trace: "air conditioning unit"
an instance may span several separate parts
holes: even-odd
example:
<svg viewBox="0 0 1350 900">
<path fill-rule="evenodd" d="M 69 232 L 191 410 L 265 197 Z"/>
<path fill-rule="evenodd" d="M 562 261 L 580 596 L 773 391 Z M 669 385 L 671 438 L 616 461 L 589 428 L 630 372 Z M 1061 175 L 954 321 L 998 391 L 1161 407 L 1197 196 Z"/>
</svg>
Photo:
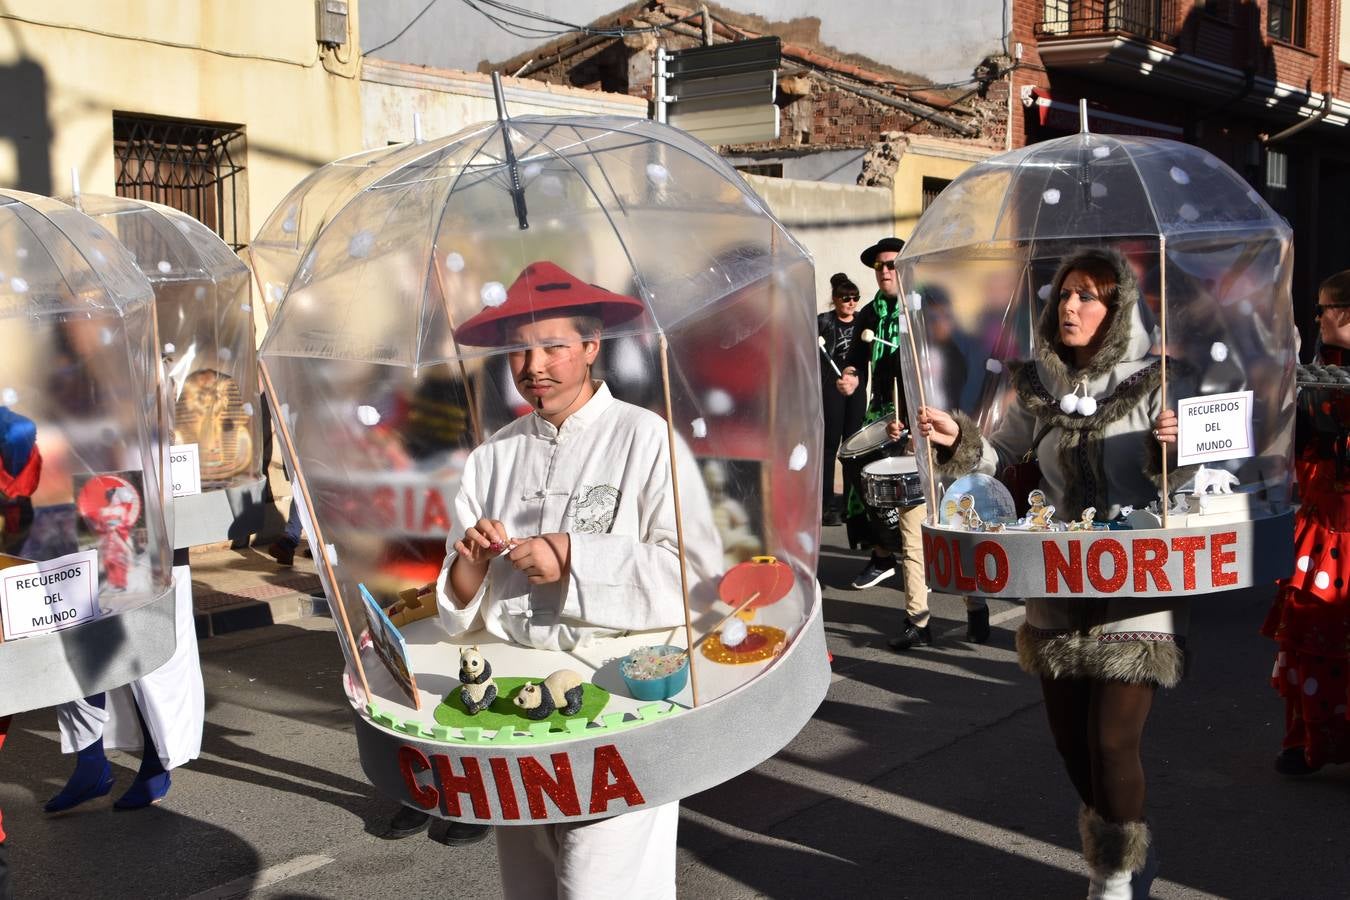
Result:
<svg viewBox="0 0 1350 900">
<path fill-rule="evenodd" d="M 344 0 L 316 0 L 316 36 L 317 42 L 327 47 L 336 47 L 347 43 L 347 29 L 348 3 Z"/>
</svg>

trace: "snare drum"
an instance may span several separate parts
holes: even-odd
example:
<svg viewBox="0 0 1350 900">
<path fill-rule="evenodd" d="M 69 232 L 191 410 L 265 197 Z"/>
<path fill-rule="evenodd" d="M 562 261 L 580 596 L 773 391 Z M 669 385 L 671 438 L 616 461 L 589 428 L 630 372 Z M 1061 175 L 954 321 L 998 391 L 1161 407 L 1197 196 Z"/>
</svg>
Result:
<svg viewBox="0 0 1350 900">
<path fill-rule="evenodd" d="M 861 479 L 864 503 L 877 508 L 906 508 L 922 504 L 925 500 L 917 467 L 917 459 L 913 456 L 898 456 L 876 460 L 865 465 L 861 473 Z"/>
<path fill-rule="evenodd" d="M 863 465 L 875 459 L 881 459 L 887 457 L 889 445 L 897 444 L 903 445 L 909 434 L 903 429 L 899 440 L 893 442 L 888 438 L 886 430 L 890 420 L 882 419 L 865 426 L 842 442 L 838 455 L 840 461 L 850 461 Z"/>
</svg>

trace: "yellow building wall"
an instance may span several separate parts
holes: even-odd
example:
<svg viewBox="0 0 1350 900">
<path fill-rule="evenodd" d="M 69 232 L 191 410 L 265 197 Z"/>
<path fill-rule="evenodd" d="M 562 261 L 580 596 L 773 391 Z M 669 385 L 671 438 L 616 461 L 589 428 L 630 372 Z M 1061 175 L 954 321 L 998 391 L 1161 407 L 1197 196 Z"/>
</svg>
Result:
<svg viewBox="0 0 1350 900">
<path fill-rule="evenodd" d="M 71 169 L 77 169 L 83 192 L 114 194 L 113 112 L 122 112 L 242 125 L 246 138 L 247 218 L 241 217 L 241 240 L 247 240 L 285 193 L 315 167 L 362 148 L 360 96 L 356 42 L 357 3 L 349 3 L 348 43 L 334 51 L 322 50 L 316 40 L 314 3 L 267 0 L 134 0 L 8 0 L 0 10 L 0 186 L 64 196 L 72 190 Z"/>
<path fill-rule="evenodd" d="M 923 181 L 925 177 L 953 180 L 976 162 L 992 155 L 997 151 L 973 148 L 969 145 L 932 139 L 912 138 L 909 148 L 900 159 L 893 181 L 896 227 L 896 236 L 906 240 L 910 237 L 923 211 Z"/>
</svg>

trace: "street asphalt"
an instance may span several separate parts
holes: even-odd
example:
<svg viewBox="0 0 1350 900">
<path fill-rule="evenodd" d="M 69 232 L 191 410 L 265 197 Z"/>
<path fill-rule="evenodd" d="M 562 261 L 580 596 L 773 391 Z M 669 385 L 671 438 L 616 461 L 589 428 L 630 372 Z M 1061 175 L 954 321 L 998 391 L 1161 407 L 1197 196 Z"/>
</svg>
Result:
<svg viewBox="0 0 1350 900">
<path fill-rule="evenodd" d="M 1022 611 L 1016 604 L 993 603 L 995 632 L 988 646 L 966 644 L 960 599 L 934 597 L 936 645 L 900 654 L 885 647 L 904 606 L 892 583 L 862 592 L 845 587 L 864 560 L 845 548 L 842 528 L 824 534 L 820 572 L 834 676 L 828 697 L 792 744 L 751 772 L 683 802 L 678 883 L 683 897 L 852 898 L 1083 897 L 1087 885 L 1076 832 L 1076 802 L 1049 740 L 1037 686 L 1017 668 L 1012 639 Z M 177 771 L 167 802 L 150 810 L 114 814 L 110 803 L 133 777 L 135 757 L 113 754 L 118 784 L 111 796 L 55 818 L 43 815 L 40 804 L 64 783 L 71 761 L 60 754 L 52 711 L 17 716 L 0 760 L 0 794 L 17 898 L 207 898 L 488 897 L 498 895 L 494 841 L 453 849 L 422 835 L 394 842 L 380 837 L 394 806 L 369 786 L 357 764 L 350 711 L 339 687 L 340 656 L 330 620 L 312 616 L 206 639 L 200 644 L 209 706 L 202 758 Z M 1191 670 L 1183 686 L 1160 695 L 1146 734 L 1149 811 L 1163 866 L 1153 897 L 1350 898 L 1350 765 L 1295 782 L 1281 778 L 1270 767 L 1282 733 L 1282 705 L 1268 684 L 1273 648 L 1257 631 L 1273 592 L 1268 589 L 1196 599 L 1190 628 Z"/>
</svg>

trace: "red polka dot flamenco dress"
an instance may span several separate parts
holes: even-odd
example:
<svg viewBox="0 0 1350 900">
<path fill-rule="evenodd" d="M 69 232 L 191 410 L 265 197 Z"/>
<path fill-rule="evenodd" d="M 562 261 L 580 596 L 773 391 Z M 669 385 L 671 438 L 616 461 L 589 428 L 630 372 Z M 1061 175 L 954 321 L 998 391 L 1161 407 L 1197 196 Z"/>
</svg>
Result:
<svg viewBox="0 0 1350 900">
<path fill-rule="evenodd" d="M 1297 474 L 1300 502 L 1295 525 L 1295 572 L 1279 584 L 1278 594 L 1261 632 L 1279 643 L 1271 684 L 1285 700 L 1286 721 L 1285 750 L 1301 747 L 1309 769 L 1350 761 L 1350 679 L 1346 670 L 1350 645 L 1350 465 L 1347 461 L 1347 435 L 1350 431 L 1350 393 L 1305 389 L 1300 397 Z M 1333 365 L 1350 365 L 1350 350 L 1324 346 L 1320 361 Z"/>
</svg>

